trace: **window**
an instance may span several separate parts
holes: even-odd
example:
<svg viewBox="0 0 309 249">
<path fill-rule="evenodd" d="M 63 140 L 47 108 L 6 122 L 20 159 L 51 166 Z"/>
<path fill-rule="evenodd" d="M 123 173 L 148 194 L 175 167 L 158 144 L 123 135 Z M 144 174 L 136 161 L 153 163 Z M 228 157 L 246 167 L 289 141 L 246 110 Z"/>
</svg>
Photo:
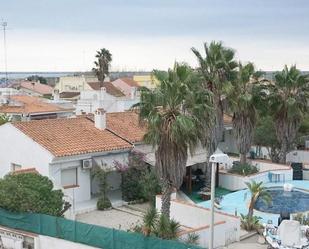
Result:
<svg viewBox="0 0 309 249">
<path fill-rule="evenodd" d="M 65 169 L 61 171 L 61 184 L 64 188 L 75 187 L 78 185 L 77 178 L 77 168 L 71 168 L 69 169 Z"/>
<path fill-rule="evenodd" d="M 11 171 L 13 172 L 17 170 L 19 170 L 23 167 L 21 165 L 13 163 L 11 163 Z"/>
</svg>

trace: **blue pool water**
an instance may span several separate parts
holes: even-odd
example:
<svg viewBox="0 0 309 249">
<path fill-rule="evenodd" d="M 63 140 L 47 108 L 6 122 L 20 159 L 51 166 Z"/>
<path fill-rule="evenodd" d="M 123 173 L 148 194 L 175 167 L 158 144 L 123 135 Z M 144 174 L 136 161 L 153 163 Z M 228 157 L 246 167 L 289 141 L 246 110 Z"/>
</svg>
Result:
<svg viewBox="0 0 309 249">
<path fill-rule="evenodd" d="M 221 203 L 221 207 L 220 211 L 230 214 L 234 215 L 236 213 L 239 217 L 241 213 L 242 214 L 248 214 L 248 206 L 251 196 L 249 191 L 247 189 L 241 190 L 225 195 Z M 276 225 L 278 220 L 279 214 L 275 213 L 266 212 L 262 212 L 254 209 L 254 215 L 261 217 L 261 222 L 266 223 L 270 220 Z M 294 181 L 287 181 L 285 182 L 290 183 L 296 188 L 297 188 L 309 191 L 309 181 L 304 180 L 300 181 Z M 268 189 L 268 187 L 282 187 L 284 183 L 266 183 L 265 185 Z M 210 201 L 205 201 L 198 204 L 198 205 L 203 207 L 210 208 Z M 309 211 L 309 204 L 307 209 Z"/>
<path fill-rule="evenodd" d="M 309 193 L 304 191 L 301 191 L 296 189 L 290 192 L 287 192 L 282 189 L 284 188 L 270 188 L 266 191 L 268 191 L 272 198 L 272 200 L 270 204 L 266 203 L 260 198 L 257 200 L 255 208 L 256 209 L 260 211 L 265 212 L 279 214 L 282 212 L 294 213 L 308 211 L 309 209 Z"/>
</svg>

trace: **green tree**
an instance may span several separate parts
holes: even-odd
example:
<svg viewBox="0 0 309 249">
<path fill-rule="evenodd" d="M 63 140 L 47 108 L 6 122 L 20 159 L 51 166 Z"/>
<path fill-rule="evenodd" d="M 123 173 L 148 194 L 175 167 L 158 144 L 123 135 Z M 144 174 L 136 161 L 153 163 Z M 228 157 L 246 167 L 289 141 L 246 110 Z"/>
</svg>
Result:
<svg viewBox="0 0 309 249">
<path fill-rule="evenodd" d="M 38 81 L 42 84 L 47 84 L 47 79 L 41 76 L 37 75 L 32 75 L 28 77 L 27 76 L 27 81 Z"/>
<path fill-rule="evenodd" d="M 98 50 L 95 56 L 96 57 L 96 61 L 94 61 L 95 66 L 92 70 L 95 74 L 100 82 L 103 83 L 105 78 L 109 75 L 109 72 L 110 64 L 112 60 L 112 54 L 107 49 L 103 48 L 100 50 Z"/>
<path fill-rule="evenodd" d="M 92 178 L 97 180 L 98 181 L 99 189 L 99 195 L 97 203 L 97 206 L 98 210 L 104 210 L 109 208 L 112 206 L 111 202 L 108 197 L 107 192 L 109 189 L 109 185 L 107 181 L 107 177 L 108 175 L 111 171 L 107 166 L 107 165 L 102 162 L 101 165 L 97 164 L 96 163 L 92 169 L 91 174 Z"/>
<path fill-rule="evenodd" d="M 276 132 L 280 147 L 279 161 L 282 163 L 286 163 L 286 154 L 291 150 L 303 117 L 305 113 L 308 113 L 309 97 L 309 75 L 303 75 L 294 65 L 289 68 L 287 66 L 280 72 L 276 73 L 274 83 L 268 85 L 269 97 L 269 108 L 274 121 Z"/>
<path fill-rule="evenodd" d="M 157 172 L 162 184 L 162 205 L 161 212 L 169 219 L 171 194 L 174 188 L 179 189 L 183 181 L 188 154 L 188 149 L 193 152 L 195 147 L 200 140 L 205 127 L 211 123 L 212 114 L 211 101 L 211 93 L 206 89 L 198 89 L 199 85 L 198 79 L 191 69 L 187 65 L 175 63 L 174 68 L 165 73 L 159 72 L 154 72 L 155 77 L 162 83 L 154 90 L 143 88 L 141 92 L 141 99 L 139 104 L 141 120 L 147 121 L 148 130 L 144 138 L 145 142 L 153 145 L 155 149 L 156 167 Z"/>
<path fill-rule="evenodd" d="M 255 146 L 256 144 L 258 151 L 261 147 L 265 147 L 267 150 L 272 162 L 279 162 L 279 153 L 280 145 L 277 138 L 274 123 L 272 119 L 273 118 L 268 115 L 264 116 L 260 116 L 257 122 L 254 132 L 254 137 L 253 139 Z"/>
<path fill-rule="evenodd" d="M 212 41 L 210 44 L 204 43 L 205 58 L 196 48 L 191 48 L 197 58 L 199 65 L 198 70 L 203 78 L 202 87 L 209 90 L 213 93 L 213 103 L 216 115 L 215 116 L 214 124 L 210 130 L 203 135 L 206 136 L 205 143 L 208 155 L 207 162 L 210 156 L 215 152 L 219 143 L 222 139 L 224 130 L 223 113 L 224 115 L 224 98 L 227 89 L 230 89 L 232 80 L 234 79 L 236 75 L 237 63 L 234 58 L 235 53 L 234 50 L 223 46 L 222 42 Z M 211 167 L 208 167 L 207 176 L 207 184 L 210 184 Z"/>
<path fill-rule="evenodd" d="M 247 182 L 246 184 L 251 194 L 251 197 L 248 210 L 248 216 L 247 214 L 248 219 L 252 219 L 253 215 L 253 213 L 257 199 L 260 198 L 265 202 L 268 204 L 271 202 L 271 196 L 264 186 L 263 187 L 263 182 L 260 182 L 258 183 L 254 181 L 250 182 Z"/>
<path fill-rule="evenodd" d="M 5 115 L 1 115 L 0 113 L 0 125 L 2 125 L 8 122 L 9 122 L 10 119 L 8 119 L 10 118 Z"/>
<path fill-rule="evenodd" d="M 239 70 L 236 79 L 232 82 L 233 86 L 230 90 L 227 95 L 229 106 L 233 114 L 233 131 L 236 137 L 237 145 L 240 155 L 240 164 L 246 164 L 247 160 L 246 156 L 250 149 L 252 144 L 254 129 L 256 124 L 258 99 L 260 94 L 259 90 L 259 86 L 261 74 L 260 72 L 256 72 L 253 63 L 248 63 L 243 66 L 240 62 L 238 66 Z"/>
<path fill-rule="evenodd" d="M 8 210 L 14 212 L 32 212 L 46 214 L 56 216 L 61 216 L 65 212 L 69 205 L 63 201 L 63 192 L 60 190 L 53 190 L 53 183 L 46 177 L 39 174 L 31 173 L 26 173 L 24 174 L 11 174 L 7 175 L 2 179 L 0 179 L 0 207 Z"/>
</svg>

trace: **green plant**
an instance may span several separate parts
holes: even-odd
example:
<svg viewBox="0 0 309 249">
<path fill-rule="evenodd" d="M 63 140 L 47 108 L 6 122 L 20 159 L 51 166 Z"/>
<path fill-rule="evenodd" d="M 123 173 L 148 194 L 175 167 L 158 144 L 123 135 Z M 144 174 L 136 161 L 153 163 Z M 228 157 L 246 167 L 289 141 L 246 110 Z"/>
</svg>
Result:
<svg viewBox="0 0 309 249">
<path fill-rule="evenodd" d="M 248 175 L 257 173 L 258 171 L 257 167 L 254 166 L 247 163 L 243 164 L 234 164 L 232 167 L 228 172 L 231 173 L 246 176 Z"/>
<path fill-rule="evenodd" d="M 253 212 L 255 205 L 256 202 L 258 198 L 261 198 L 266 204 L 270 204 L 272 198 L 270 194 L 263 185 L 263 181 L 258 183 L 254 181 L 251 182 L 247 182 L 246 184 L 251 194 L 251 197 L 249 205 L 248 215 L 248 219 L 253 217 Z M 249 221 L 251 221 L 250 219 Z"/>
<path fill-rule="evenodd" d="M 233 131 L 236 137 L 237 145 L 240 155 L 240 163 L 245 164 L 247 160 L 246 156 L 249 151 L 251 147 L 254 132 L 254 128 L 256 124 L 257 116 L 257 109 L 261 93 L 259 85 L 261 81 L 259 77 L 263 74 L 255 70 L 253 63 L 248 63 L 244 65 L 239 62 L 238 67 L 239 69 L 237 73 L 237 77 L 232 82 L 232 86 L 227 92 L 227 100 L 229 104 L 228 106 L 233 113 Z"/>
<path fill-rule="evenodd" d="M 109 199 L 105 197 L 100 196 L 98 199 L 97 204 L 97 209 L 100 210 L 104 210 L 108 209 L 112 207 L 112 205 Z"/>
<path fill-rule="evenodd" d="M 95 56 L 97 60 L 97 61 L 94 62 L 95 66 L 92 70 L 95 74 L 100 82 L 103 83 L 105 78 L 109 75 L 109 70 L 110 64 L 112 60 L 112 54 L 107 49 L 103 48 L 99 50 L 98 50 Z"/>
<path fill-rule="evenodd" d="M 135 225 L 132 229 L 132 231 L 140 233 L 142 233 L 146 236 L 155 236 L 164 239 L 177 239 L 179 231 L 180 231 L 180 224 L 174 220 L 167 217 L 163 214 L 159 215 L 157 211 L 154 207 L 149 208 L 143 218 L 143 224 L 141 225 Z"/>
<path fill-rule="evenodd" d="M 10 118 L 8 116 L 0 114 L 0 125 L 2 125 L 10 121 Z"/>
<path fill-rule="evenodd" d="M 121 174 L 122 178 L 121 184 L 122 194 L 123 199 L 128 202 L 146 201 L 150 201 L 151 205 L 154 205 L 155 197 L 156 194 L 160 193 L 161 190 L 158 178 L 154 171 L 154 168 L 149 166 L 144 162 L 144 158 L 145 154 L 139 151 L 133 150 L 129 155 L 129 160 L 128 164 L 123 164 L 117 161 L 114 162 L 114 164 L 117 169 Z"/>
<path fill-rule="evenodd" d="M 63 200 L 63 192 L 60 190 L 53 190 L 53 182 L 46 177 L 39 174 L 33 173 L 25 173 L 23 174 L 10 174 L 6 175 L 3 179 L 0 179 L 0 207 L 8 210 L 14 212 L 32 212 L 46 214 L 56 216 L 61 216 L 66 210 L 70 205 Z"/>
<path fill-rule="evenodd" d="M 107 176 L 110 171 L 105 169 L 108 167 L 102 163 L 101 162 L 101 166 L 97 164 L 94 165 L 91 172 L 92 178 L 96 178 L 98 180 L 99 186 L 99 197 L 97 203 L 97 208 L 100 210 L 102 210 L 110 208 L 112 205 L 107 195 L 107 190 L 108 192 L 109 186 L 107 180 Z"/>
<path fill-rule="evenodd" d="M 300 222 L 300 224 L 305 225 L 309 225 L 309 215 L 304 213 L 300 213 L 296 214 L 294 217 L 293 215 L 293 220 L 296 220 Z"/>
<path fill-rule="evenodd" d="M 160 82 L 159 86 L 153 90 L 142 88 L 141 93 L 141 100 L 137 107 L 139 107 L 141 120 L 147 121 L 147 132 L 144 138 L 145 142 L 154 146 L 155 152 L 156 163 L 155 167 L 162 184 L 162 205 L 161 212 L 169 218 L 171 194 L 175 188 L 178 189 L 182 183 L 189 151 L 193 152 L 195 148 L 199 143 L 212 119 L 211 94 L 207 89 L 201 89 L 200 84 L 200 80 L 192 69 L 185 64 L 181 64 L 175 63 L 174 68 L 164 72 L 155 71 L 154 75 Z"/>
<path fill-rule="evenodd" d="M 183 239 L 184 243 L 194 245 L 198 245 L 200 237 L 198 234 L 194 233 L 189 233 L 185 239 L 184 240 Z"/>
<path fill-rule="evenodd" d="M 241 228 L 247 231 L 257 230 L 261 228 L 263 226 L 260 223 L 260 221 L 261 217 L 245 215 L 241 214 Z"/>
<path fill-rule="evenodd" d="M 275 125 L 276 133 L 280 146 L 279 162 L 286 163 L 286 154 L 292 149 L 303 118 L 306 113 L 308 113 L 309 95 L 309 76 L 304 74 L 294 66 L 289 67 L 285 66 L 283 70 L 275 75 L 275 80 L 273 84 L 269 84 L 267 90 L 269 93 L 269 109 Z"/>
</svg>

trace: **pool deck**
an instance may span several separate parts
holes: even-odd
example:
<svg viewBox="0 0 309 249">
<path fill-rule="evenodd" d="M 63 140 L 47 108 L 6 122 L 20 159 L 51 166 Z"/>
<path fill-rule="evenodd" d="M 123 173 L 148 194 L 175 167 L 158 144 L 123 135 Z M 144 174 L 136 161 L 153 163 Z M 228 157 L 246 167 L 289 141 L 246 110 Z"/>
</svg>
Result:
<svg viewBox="0 0 309 249">
<path fill-rule="evenodd" d="M 240 216 L 240 214 L 248 214 L 248 205 L 251 196 L 249 191 L 246 189 L 244 189 L 225 195 L 220 205 L 221 207 L 220 211 L 230 214 Z M 261 212 L 254 209 L 254 215 L 261 217 L 261 223 L 267 223 L 270 219 L 274 223 L 272 224 L 277 225 L 279 214 L 274 214 Z M 309 191 L 309 181 L 304 180 L 298 181 L 287 181 L 284 183 L 290 183 L 296 188 Z M 278 183 L 266 183 L 264 187 L 276 187 L 283 186 L 282 182 Z M 210 208 L 210 201 L 205 201 L 198 204 L 196 204 L 200 206 Z"/>
</svg>

